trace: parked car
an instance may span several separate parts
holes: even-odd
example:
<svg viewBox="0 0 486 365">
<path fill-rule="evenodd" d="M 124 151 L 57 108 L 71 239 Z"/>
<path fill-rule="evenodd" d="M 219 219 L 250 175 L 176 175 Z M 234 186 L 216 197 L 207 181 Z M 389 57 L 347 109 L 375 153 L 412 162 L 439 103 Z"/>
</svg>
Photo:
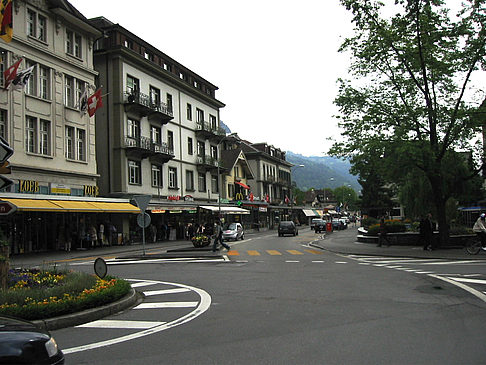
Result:
<svg viewBox="0 0 486 365">
<path fill-rule="evenodd" d="M 348 219 L 346 218 L 341 218 L 339 219 L 342 224 L 342 229 L 346 229 L 348 225 Z"/>
<path fill-rule="evenodd" d="M 314 229 L 316 233 L 321 232 L 325 232 L 326 230 L 326 223 L 328 223 L 324 220 L 320 219 L 321 220 L 317 220 L 314 225 Z"/>
<path fill-rule="evenodd" d="M 298 235 L 298 230 L 294 222 L 290 221 L 281 221 L 279 224 L 278 229 L 278 233 L 279 237 L 284 235 L 287 234 L 291 234 L 294 236 Z"/>
<path fill-rule="evenodd" d="M 336 218 L 332 220 L 332 226 L 333 230 L 340 230 L 344 229 L 344 225 L 343 224 L 340 220 L 341 219 Z"/>
<path fill-rule="evenodd" d="M 323 220 L 320 218 L 313 218 L 311 221 L 310 227 L 312 231 L 313 230 L 315 229 L 315 223 L 320 220 Z"/>
<path fill-rule="evenodd" d="M 222 236 L 223 240 L 235 240 L 235 241 L 239 239 L 243 240 L 244 238 L 244 230 L 241 223 L 232 223 L 228 225 L 223 229 L 223 233 Z"/>
<path fill-rule="evenodd" d="M 64 364 L 64 355 L 57 345 L 55 340 L 48 331 L 39 328 L 30 322 L 10 317 L 1 317 L 0 318 L 0 364 Z"/>
</svg>

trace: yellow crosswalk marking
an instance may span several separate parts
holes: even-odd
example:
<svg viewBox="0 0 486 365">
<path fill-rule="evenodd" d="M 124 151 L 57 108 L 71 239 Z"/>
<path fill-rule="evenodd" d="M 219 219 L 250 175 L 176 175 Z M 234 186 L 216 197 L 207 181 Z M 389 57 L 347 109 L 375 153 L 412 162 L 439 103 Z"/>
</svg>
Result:
<svg viewBox="0 0 486 365">
<path fill-rule="evenodd" d="M 230 256 L 238 256 L 240 255 L 238 251 L 234 250 L 231 250 L 227 252 L 227 255 Z"/>
<path fill-rule="evenodd" d="M 282 255 L 279 251 L 273 250 L 266 250 L 267 253 L 271 255 Z"/>
<path fill-rule="evenodd" d="M 260 256 L 260 253 L 258 251 L 254 250 L 248 250 L 247 253 L 251 256 Z"/>
<path fill-rule="evenodd" d="M 299 251 L 295 250 L 288 250 L 286 251 L 293 255 L 303 255 L 303 253 Z"/>
<path fill-rule="evenodd" d="M 321 255 L 322 253 L 321 251 L 309 249 L 305 249 L 304 251 L 314 254 L 316 254 Z"/>
</svg>

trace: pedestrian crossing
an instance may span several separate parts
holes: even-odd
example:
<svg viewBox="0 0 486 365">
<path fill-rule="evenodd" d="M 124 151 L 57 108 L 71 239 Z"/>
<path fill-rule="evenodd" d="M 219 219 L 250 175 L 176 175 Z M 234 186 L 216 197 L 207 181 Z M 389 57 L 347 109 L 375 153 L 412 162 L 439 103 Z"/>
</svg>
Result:
<svg viewBox="0 0 486 365">
<path fill-rule="evenodd" d="M 308 254 L 315 255 L 322 255 L 323 251 L 315 249 L 306 249 L 298 250 L 294 249 L 286 250 L 275 249 L 255 250 L 242 250 L 232 249 L 225 254 L 228 256 L 286 256 L 290 255 L 293 256 L 303 256 Z"/>
</svg>

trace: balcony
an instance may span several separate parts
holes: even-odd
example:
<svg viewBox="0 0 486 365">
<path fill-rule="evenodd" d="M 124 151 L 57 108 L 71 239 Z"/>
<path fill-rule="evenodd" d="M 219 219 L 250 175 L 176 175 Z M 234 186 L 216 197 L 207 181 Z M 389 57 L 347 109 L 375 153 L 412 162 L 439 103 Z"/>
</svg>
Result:
<svg viewBox="0 0 486 365">
<path fill-rule="evenodd" d="M 162 142 L 158 143 L 152 142 L 150 138 L 146 137 L 140 137 L 136 138 L 130 137 L 125 137 L 125 147 L 127 156 L 132 157 L 137 157 L 142 159 L 147 158 L 156 163 L 164 163 L 174 158 L 175 157 L 174 152 L 166 143 Z"/>
<path fill-rule="evenodd" d="M 289 180 L 279 177 L 276 180 L 276 182 L 277 184 L 285 187 L 286 186 L 291 186 L 291 184 Z"/>
<path fill-rule="evenodd" d="M 270 175 L 268 176 L 264 176 L 260 181 L 264 182 L 265 183 L 269 183 L 271 184 L 276 182 L 276 178 L 274 176 L 270 176 Z"/>
<path fill-rule="evenodd" d="M 213 139 L 218 140 L 223 138 L 226 136 L 226 132 L 223 128 L 216 126 L 212 126 L 210 123 L 206 122 L 197 122 L 195 127 L 196 131 L 196 135 L 199 137 L 207 139 Z"/>
<path fill-rule="evenodd" d="M 197 164 L 198 168 L 205 170 L 217 170 L 219 165 L 219 169 L 223 169 L 223 166 L 220 160 L 211 156 L 207 155 L 203 156 L 197 156 Z"/>
<path fill-rule="evenodd" d="M 139 118 L 147 116 L 150 121 L 157 121 L 163 124 L 167 124 L 169 120 L 173 119 L 173 112 L 165 103 L 159 102 L 153 102 L 148 95 L 146 95 L 137 91 L 127 91 L 124 95 L 124 101 L 125 111 L 128 113 L 136 114 Z"/>
</svg>

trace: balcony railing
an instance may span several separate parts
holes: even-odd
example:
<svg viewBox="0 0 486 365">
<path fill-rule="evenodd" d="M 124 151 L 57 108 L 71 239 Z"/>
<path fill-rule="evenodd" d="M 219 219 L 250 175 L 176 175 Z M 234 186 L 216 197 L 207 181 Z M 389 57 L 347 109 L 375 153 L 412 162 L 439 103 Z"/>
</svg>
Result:
<svg viewBox="0 0 486 365">
<path fill-rule="evenodd" d="M 140 137 L 128 137 L 128 135 L 125 139 L 125 147 L 129 149 L 138 151 L 143 158 L 151 156 L 164 155 L 166 160 L 174 158 L 174 150 L 168 145 L 164 142 L 153 142 L 150 138 L 142 136 Z"/>
<path fill-rule="evenodd" d="M 207 135 L 212 135 L 220 137 L 224 137 L 226 135 L 226 131 L 222 128 L 218 126 L 212 126 L 210 123 L 203 121 L 196 123 L 196 132 L 202 132 L 206 134 Z"/>
<path fill-rule="evenodd" d="M 197 164 L 199 165 L 203 165 L 203 166 L 215 168 L 222 167 L 222 162 L 216 158 L 208 155 L 204 155 L 206 156 L 197 156 Z"/>
<path fill-rule="evenodd" d="M 173 118 L 173 110 L 166 104 L 162 102 L 156 102 L 151 100 L 150 96 L 134 90 L 127 90 L 124 95 L 124 101 L 127 109 L 135 111 L 139 113 L 144 116 L 149 115 L 149 117 L 154 116 L 158 116 L 162 119 L 168 120 Z"/>
</svg>

